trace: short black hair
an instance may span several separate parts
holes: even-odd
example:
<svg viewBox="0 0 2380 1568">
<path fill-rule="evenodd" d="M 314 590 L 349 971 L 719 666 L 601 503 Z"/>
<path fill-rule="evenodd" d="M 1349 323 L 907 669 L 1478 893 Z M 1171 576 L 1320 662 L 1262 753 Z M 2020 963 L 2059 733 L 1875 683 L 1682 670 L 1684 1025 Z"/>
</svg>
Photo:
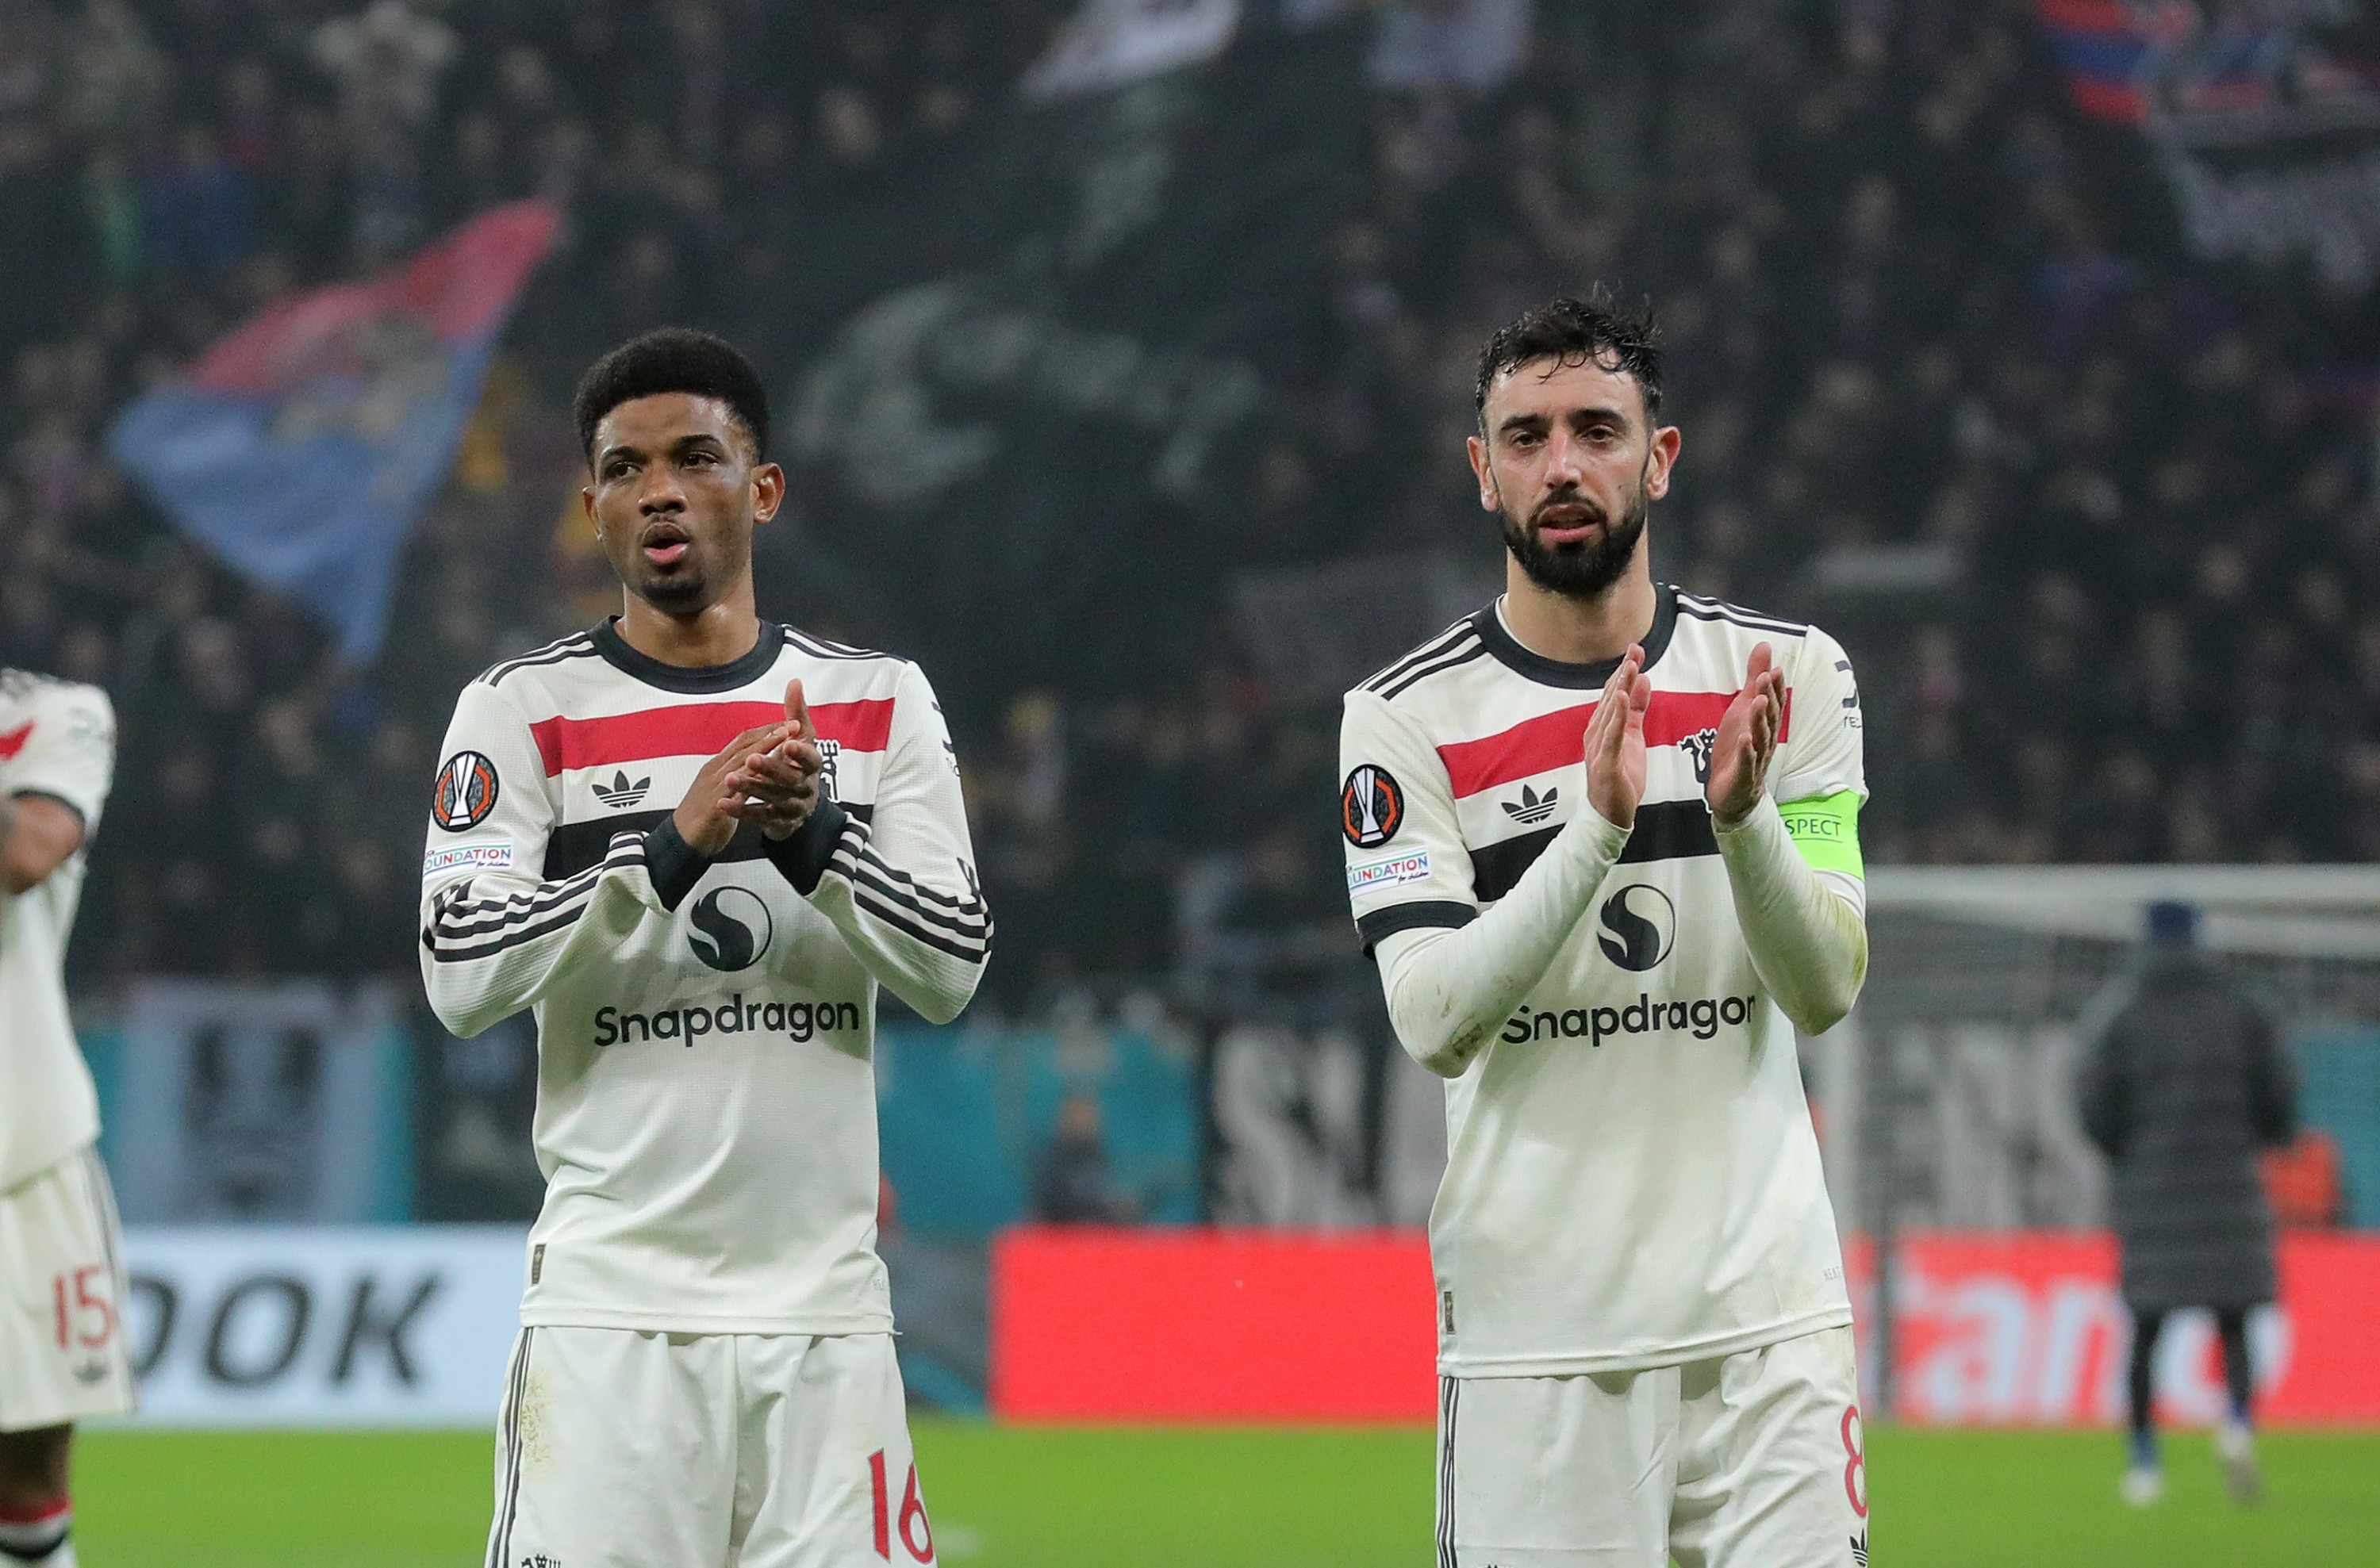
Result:
<svg viewBox="0 0 2380 1568">
<path fill-rule="evenodd" d="M 1560 366 L 1595 364 L 1612 373 L 1629 375 L 1641 388 L 1648 417 L 1658 416 L 1661 401 L 1659 335 L 1648 304 L 1633 313 L 1617 308 L 1608 289 L 1597 284 L 1585 297 L 1563 296 L 1534 308 L 1494 333 L 1479 352 L 1474 405 L 1484 422 L 1485 403 L 1494 380 L 1500 375 L 1540 359 L 1554 358 Z"/>
<path fill-rule="evenodd" d="M 585 372 L 574 399 L 574 416 L 585 457 L 591 467 L 599 421 L 621 404 L 650 395 L 676 392 L 720 399 L 750 440 L 756 463 L 765 454 L 770 432 L 767 399 L 761 380 L 748 360 L 733 345 L 713 334 L 686 328 L 665 328 L 646 332 L 609 351 Z"/>
</svg>

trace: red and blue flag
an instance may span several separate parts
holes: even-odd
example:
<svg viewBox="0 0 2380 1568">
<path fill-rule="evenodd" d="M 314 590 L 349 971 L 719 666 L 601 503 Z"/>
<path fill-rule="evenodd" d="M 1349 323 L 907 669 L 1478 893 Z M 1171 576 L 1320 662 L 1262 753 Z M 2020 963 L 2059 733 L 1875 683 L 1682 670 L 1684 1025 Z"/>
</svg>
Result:
<svg viewBox="0 0 2380 1568">
<path fill-rule="evenodd" d="M 2158 45 L 2151 29 L 2125 0 L 2036 0 L 2036 7 L 2077 106 L 2094 115 L 2138 124 L 2147 116 L 2142 81 L 2145 67 Z"/>
<path fill-rule="evenodd" d="M 551 247 L 561 216 L 551 203 L 530 199 L 489 211 L 376 279 L 311 291 L 273 305 L 212 345 L 188 371 L 143 395 L 121 415 L 108 436 L 111 451 L 177 525 L 237 571 L 305 604 L 335 632 L 346 657 L 361 662 L 376 655 L 384 633 L 401 548 L 419 513 L 450 472 L 496 341 L 528 277 Z"/>
</svg>

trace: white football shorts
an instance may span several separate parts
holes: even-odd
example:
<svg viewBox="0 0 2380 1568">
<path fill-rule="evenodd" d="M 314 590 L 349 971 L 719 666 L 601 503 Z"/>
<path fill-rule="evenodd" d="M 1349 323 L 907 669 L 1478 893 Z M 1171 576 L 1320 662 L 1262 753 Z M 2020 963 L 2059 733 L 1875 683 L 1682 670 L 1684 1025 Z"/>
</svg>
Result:
<svg viewBox="0 0 2380 1568">
<path fill-rule="evenodd" d="M 508 1369 L 496 1449 L 494 1516 L 486 1568 L 878 1568 L 933 1563 L 935 1552 L 911 1449 L 901 1377 L 889 1333 L 828 1336 L 670 1333 L 602 1328 L 540 1326 L 521 1331 Z"/>
<path fill-rule="evenodd" d="M 1673 1556 L 1679 1568 L 1866 1568 L 1866 1481 L 1852 1330 L 1838 1327 L 1708 1361 L 1629 1372 L 1554 1377 L 1442 1379 L 1439 1445 L 1438 1568 L 1666 1568 Z"/>
<path fill-rule="evenodd" d="M 94 1149 L 86 1148 L 61 1159 L 0 1195 L 0 1432 L 35 1429 L 131 1411 L 136 1396 L 121 1321 L 126 1293 L 118 1223 L 108 1178 Z"/>
</svg>

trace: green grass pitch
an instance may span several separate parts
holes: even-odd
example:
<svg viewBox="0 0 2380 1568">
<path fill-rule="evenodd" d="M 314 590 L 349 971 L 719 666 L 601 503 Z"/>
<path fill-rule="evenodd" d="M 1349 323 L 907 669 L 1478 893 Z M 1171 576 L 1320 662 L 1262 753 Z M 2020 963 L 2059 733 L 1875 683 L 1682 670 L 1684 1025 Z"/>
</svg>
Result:
<svg viewBox="0 0 2380 1568">
<path fill-rule="evenodd" d="M 916 1435 L 942 1559 L 953 1568 L 1060 1568 L 1135 1562 L 1220 1568 L 1423 1566 L 1431 1562 L 1432 1442 L 1426 1429 L 1014 1429 L 924 1421 Z M 2158 1510 L 2135 1514 L 2115 1501 L 2118 1441 L 2107 1433 L 1976 1433 L 1876 1429 L 1869 1444 L 1877 1562 L 1897 1568 L 2248 1568 L 2266 1564 L 2380 1565 L 2380 1433 L 2279 1432 L 2263 1438 L 2270 1499 L 2251 1511 L 2225 1502 L 2205 1439 L 2188 1434 L 2168 1439 L 2168 1499 Z M 84 1434 L 78 1468 L 78 1538 L 86 1568 L 466 1568 L 480 1561 L 488 1508 L 491 1437 L 473 1433 L 159 1433 L 103 1430 Z"/>
</svg>

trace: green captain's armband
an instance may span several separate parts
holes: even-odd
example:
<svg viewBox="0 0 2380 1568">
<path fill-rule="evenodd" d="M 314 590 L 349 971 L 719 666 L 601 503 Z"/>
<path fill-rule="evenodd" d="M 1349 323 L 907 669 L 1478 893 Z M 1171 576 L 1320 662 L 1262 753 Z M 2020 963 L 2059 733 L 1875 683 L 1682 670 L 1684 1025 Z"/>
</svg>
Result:
<svg viewBox="0 0 2380 1568">
<path fill-rule="evenodd" d="M 1805 862 L 1814 870 L 1835 872 L 1864 878 L 1864 862 L 1857 835 L 1860 797 L 1856 790 L 1845 790 L 1827 796 L 1812 797 L 1780 804 L 1779 810 L 1788 832 Z"/>
</svg>

